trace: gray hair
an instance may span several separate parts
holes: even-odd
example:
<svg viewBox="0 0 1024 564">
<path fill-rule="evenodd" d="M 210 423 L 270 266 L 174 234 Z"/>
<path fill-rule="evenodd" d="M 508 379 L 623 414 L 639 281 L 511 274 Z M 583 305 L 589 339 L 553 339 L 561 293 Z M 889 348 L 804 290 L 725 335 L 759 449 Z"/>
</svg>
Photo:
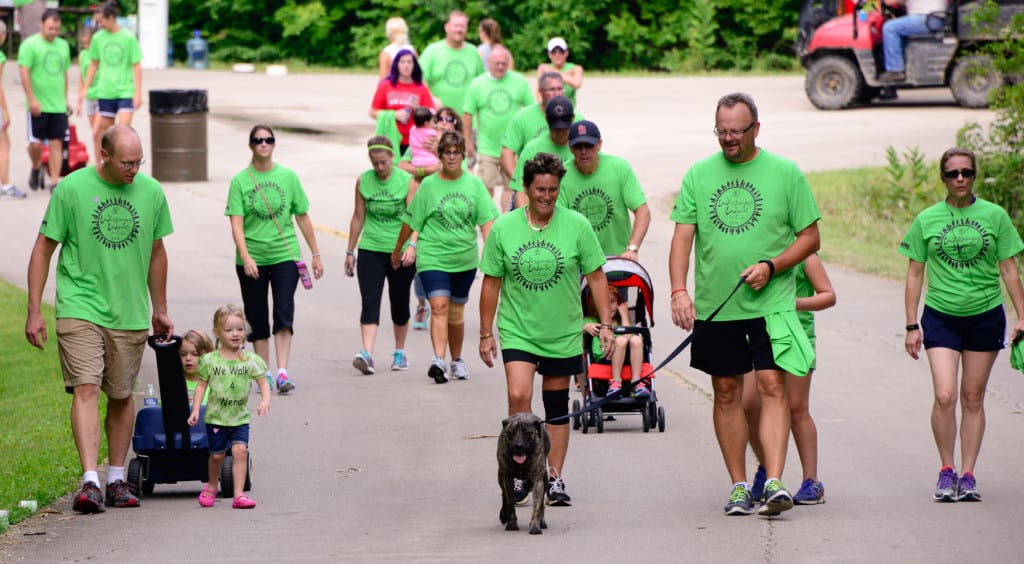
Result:
<svg viewBox="0 0 1024 564">
<path fill-rule="evenodd" d="M 541 75 L 538 82 L 538 86 L 541 88 L 545 88 L 548 82 L 548 81 L 556 79 L 560 82 L 564 83 L 564 79 L 562 75 L 558 72 L 552 71 L 547 71 Z"/>
<path fill-rule="evenodd" d="M 757 107 L 752 97 L 748 94 L 740 92 L 736 92 L 725 95 L 719 99 L 716 108 L 716 116 L 719 109 L 724 106 L 730 108 L 734 107 L 737 104 L 741 103 L 747 106 L 751 113 L 753 121 L 758 121 L 758 112 Z"/>
</svg>

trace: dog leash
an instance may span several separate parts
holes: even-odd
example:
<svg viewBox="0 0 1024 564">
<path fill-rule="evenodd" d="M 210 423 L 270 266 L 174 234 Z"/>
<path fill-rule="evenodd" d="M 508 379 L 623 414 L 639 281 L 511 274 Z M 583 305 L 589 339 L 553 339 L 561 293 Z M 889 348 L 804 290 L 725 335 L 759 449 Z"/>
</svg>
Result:
<svg viewBox="0 0 1024 564">
<path fill-rule="evenodd" d="M 620 397 L 631 390 L 642 382 L 649 382 L 652 376 L 677 357 L 692 341 L 696 332 L 696 327 L 658 366 L 642 377 L 623 384 L 620 389 L 607 395 L 586 407 L 571 413 L 544 421 L 544 423 L 553 423 L 571 419 L 599 408 L 611 401 Z M 736 293 L 746 280 L 746 276 L 742 276 L 732 290 L 719 306 L 711 313 L 705 321 L 711 322 Z"/>
</svg>

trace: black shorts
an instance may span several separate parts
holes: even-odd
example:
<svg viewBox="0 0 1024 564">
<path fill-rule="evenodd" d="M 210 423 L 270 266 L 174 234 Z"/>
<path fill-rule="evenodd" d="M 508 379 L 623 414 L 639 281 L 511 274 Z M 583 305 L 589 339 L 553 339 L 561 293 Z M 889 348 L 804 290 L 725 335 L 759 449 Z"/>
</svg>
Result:
<svg viewBox="0 0 1024 564">
<path fill-rule="evenodd" d="M 729 376 L 742 375 L 752 370 L 782 370 L 775 362 L 764 317 L 754 319 L 710 322 L 697 320 L 694 329 L 691 353 L 691 366 L 712 376 Z"/>
<path fill-rule="evenodd" d="M 921 320 L 924 348 L 929 349 L 935 347 L 952 349 L 958 351 L 996 351 L 1005 348 L 1006 320 L 1003 305 L 976 315 L 964 317 L 945 314 L 925 305 Z"/>
<path fill-rule="evenodd" d="M 557 358 L 545 357 L 517 349 L 502 349 L 502 355 L 503 363 L 516 361 L 527 362 L 534 364 L 537 372 L 543 376 L 568 376 L 583 373 L 583 360 L 581 355 L 565 358 Z"/>
<path fill-rule="evenodd" d="M 68 129 L 68 116 L 64 113 L 42 113 L 38 116 L 32 116 L 30 112 L 30 124 L 29 139 L 30 143 L 45 140 L 52 140 L 56 139 L 63 140 Z"/>
</svg>

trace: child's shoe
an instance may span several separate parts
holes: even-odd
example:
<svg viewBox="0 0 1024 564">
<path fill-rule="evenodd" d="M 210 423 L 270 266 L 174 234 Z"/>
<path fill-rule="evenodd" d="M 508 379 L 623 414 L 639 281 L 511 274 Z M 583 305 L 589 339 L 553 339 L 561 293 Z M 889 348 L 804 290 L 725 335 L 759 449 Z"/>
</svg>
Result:
<svg viewBox="0 0 1024 564">
<path fill-rule="evenodd" d="M 639 383 L 633 388 L 632 392 L 633 398 L 645 398 L 651 395 L 649 390 L 644 383 Z"/>
<path fill-rule="evenodd" d="M 198 498 L 199 504 L 203 507 L 213 507 L 215 503 L 216 493 L 213 489 L 209 489 L 207 485 L 204 485 Z"/>
<path fill-rule="evenodd" d="M 608 390 L 605 396 L 609 396 L 614 393 L 619 392 L 621 389 L 622 382 L 619 380 L 612 380 L 609 385 Z"/>
<path fill-rule="evenodd" d="M 250 509 L 256 507 L 256 502 L 252 500 L 243 494 L 235 497 L 232 503 L 232 508 L 237 509 Z"/>
</svg>

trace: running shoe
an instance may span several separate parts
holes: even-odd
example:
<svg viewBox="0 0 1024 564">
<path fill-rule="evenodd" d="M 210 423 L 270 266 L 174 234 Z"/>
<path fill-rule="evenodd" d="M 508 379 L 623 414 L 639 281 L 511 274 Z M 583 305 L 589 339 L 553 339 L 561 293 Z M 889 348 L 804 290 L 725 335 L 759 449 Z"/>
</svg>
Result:
<svg viewBox="0 0 1024 564">
<path fill-rule="evenodd" d="M 824 488 L 822 483 L 808 477 L 801 485 L 800 489 L 794 497 L 794 503 L 800 505 L 810 505 L 825 503 Z"/>
<path fill-rule="evenodd" d="M 91 482 L 85 482 L 75 496 L 72 508 L 75 511 L 81 513 L 100 513 L 105 511 L 103 495 L 99 487 Z"/>
<path fill-rule="evenodd" d="M 140 503 L 139 497 L 133 492 L 131 486 L 122 480 L 116 480 L 115 482 L 106 484 L 106 493 L 105 504 L 110 507 L 124 508 L 139 507 Z"/>
<path fill-rule="evenodd" d="M 351 365 L 365 375 L 370 375 L 375 373 L 374 361 L 371 354 L 366 351 L 360 351 L 354 358 Z"/>
<path fill-rule="evenodd" d="M 513 479 L 513 501 L 516 506 L 523 506 L 527 505 L 527 501 L 532 487 L 532 482 L 528 479 Z"/>
<path fill-rule="evenodd" d="M 753 501 L 749 489 L 743 484 L 736 484 L 732 490 L 729 501 L 724 509 L 726 515 L 749 515 L 754 512 Z"/>
<path fill-rule="evenodd" d="M 546 504 L 552 506 L 571 506 L 571 498 L 565 491 L 565 485 L 563 479 L 560 477 L 549 477 L 546 498 Z"/>
<path fill-rule="evenodd" d="M 975 477 L 972 472 L 966 472 L 958 479 L 958 501 L 980 501 L 982 500 L 980 492 L 977 490 Z"/>
<path fill-rule="evenodd" d="M 620 380 L 612 380 L 609 384 L 608 389 L 605 396 L 609 396 L 618 391 L 621 390 L 621 386 L 622 384 Z"/>
<path fill-rule="evenodd" d="M 391 371 L 402 371 L 407 370 L 409 366 L 407 358 L 404 351 L 396 350 L 393 354 L 393 362 L 391 366 Z"/>
<path fill-rule="evenodd" d="M 9 200 L 17 200 L 26 199 L 27 194 L 19 190 L 13 185 L 7 185 L 0 188 L 0 199 Z"/>
<path fill-rule="evenodd" d="M 295 385 L 288 377 L 288 376 L 280 372 L 276 382 L 279 395 L 280 394 L 286 394 L 295 389 Z"/>
<path fill-rule="evenodd" d="M 645 398 L 650 397 L 651 394 L 650 391 L 645 384 L 639 383 L 633 388 L 632 393 L 633 398 Z"/>
<path fill-rule="evenodd" d="M 433 379 L 438 384 L 448 383 L 449 379 L 446 370 L 446 366 L 444 360 L 435 356 L 428 370 L 428 377 Z"/>
<path fill-rule="evenodd" d="M 468 380 L 470 376 L 468 369 L 465 364 L 464 360 L 461 357 L 451 362 L 450 373 L 455 380 Z"/>
<path fill-rule="evenodd" d="M 430 309 L 426 304 L 417 306 L 417 307 L 412 326 L 413 330 L 426 330 L 428 327 L 428 322 L 430 315 Z"/>
<path fill-rule="evenodd" d="M 764 490 L 764 501 L 757 514 L 764 516 L 775 516 L 792 508 L 794 504 L 793 498 L 781 481 L 777 479 L 771 479 L 766 482 Z"/>
<path fill-rule="evenodd" d="M 30 175 L 28 181 L 29 186 L 33 191 L 38 190 L 41 186 L 41 181 L 44 177 L 41 167 L 40 169 L 30 170 Z"/>
<path fill-rule="evenodd" d="M 935 491 L 933 495 L 933 500 L 943 502 L 953 502 L 957 500 L 958 496 L 958 480 L 956 472 L 952 467 L 946 466 L 941 469 Z"/>
<path fill-rule="evenodd" d="M 762 503 L 764 496 L 764 488 L 766 480 L 766 471 L 763 465 L 759 464 L 755 475 L 751 489 L 751 495 L 755 503 Z"/>
</svg>

